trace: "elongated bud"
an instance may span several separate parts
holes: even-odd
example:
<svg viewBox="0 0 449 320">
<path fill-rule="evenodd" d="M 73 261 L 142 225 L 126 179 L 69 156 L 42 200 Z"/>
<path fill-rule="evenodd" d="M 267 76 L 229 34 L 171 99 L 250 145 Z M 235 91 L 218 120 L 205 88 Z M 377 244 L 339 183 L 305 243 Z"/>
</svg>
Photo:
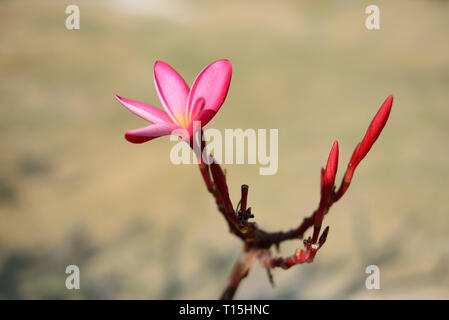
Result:
<svg viewBox="0 0 449 320">
<path fill-rule="evenodd" d="M 393 100 L 393 96 L 389 95 L 384 102 L 370 124 L 367 130 L 363 139 L 356 147 L 348 164 L 348 167 L 340 187 L 334 198 L 334 202 L 339 200 L 346 191 L 351 183 L 354 172 L 356 168 L 361 161 L 366 155 L 369 151 L 379 136 L 383 129 L 389 117 L 391 111 Z"/>
<path fill-rule="evenodd" d="M 339 142 L 335 141 L 330 152 L 327 163 L 326 168 L 321 170 L 321 197 L 319 211 L 324 211 L 329 201 L 334 187 L 335 181 L 335 177 L 337 172 L 338 164 L 339 148 L 338 143 Z"/>
<path fill-rule="evenodd" d="M 366 155 L 369 151 L 379 136 L 383 129 L 388 119 L 390 114 L 393 101 L 393 95 L 389 95 L 382 105 L 370 124 L 363 139 L 357 147 L 357 150 L 354 161 L 354 166 L 357 166 L 360 162 Z"/>
<path fill-rule="evenodd" d="M 328 159 L 327 164 L 325 169 L 321 169 L 321 197 L 319 206 L 317 210 L 314 214 L 314 230 L 312 239 L 312 243 L 316 243 L 320 231 L 323 218 L 325 213 L 331 204 L 331 198 L 333 190 L 334 190 L 335 178 L 337 172 L 338 164 L 339 147 L 337 141 L 335 141 L 330 152 Z"/>
<path fill-rule="evenodd" d="M 325 182 L 327 185 L 333 187 L 335 182 L 335 177 L 337 172 L 338 164 L 339 150 L 338 141 L 335 141 L 332 147 L 331 151 L 329 155 L 328 160 L 326 167 L 324 176 Z"/>
</svg>

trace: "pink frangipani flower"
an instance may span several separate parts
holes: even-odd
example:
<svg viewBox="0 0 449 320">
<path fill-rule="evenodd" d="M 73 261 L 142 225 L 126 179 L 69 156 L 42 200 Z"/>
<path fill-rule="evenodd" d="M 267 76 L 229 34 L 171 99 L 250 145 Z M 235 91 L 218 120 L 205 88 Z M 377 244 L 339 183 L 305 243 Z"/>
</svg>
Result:
<svg viewBox="0 0 449 320">
<path fill-rule="evenodd" d="M 202 129 L 214 116 L 218 112 L 226 97 L 230 83 L 232 72 L 231 62 L 224 59 L 211 63 L 199 73 L 190 89 L 182 77 L 171 67 L 166 62 L 156 61 L 154 68 L 154 79 L 156 90 L 165 112 L 153 106 L 114 95 L 117 100 L 130 111 L 142 118 L 152 123 L 152 125 L 137 129 L 127 131 L 124 138 L 133 143 L 142 143 L 161 136 L 169 135 L 176 130 L 181 129 L 185 131 L 192 137 L 193 133 L 193 121 L 199 121 Z"/>
</svg>

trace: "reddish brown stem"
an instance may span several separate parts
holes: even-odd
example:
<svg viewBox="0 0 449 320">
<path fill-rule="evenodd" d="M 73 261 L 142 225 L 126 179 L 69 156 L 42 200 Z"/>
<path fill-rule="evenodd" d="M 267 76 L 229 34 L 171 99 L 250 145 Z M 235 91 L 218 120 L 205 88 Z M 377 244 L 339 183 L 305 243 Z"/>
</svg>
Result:
<svg viewBox="0 0 449 320">
<path fill-rule="evenodd" d="M 295 253 L 291 256 L 285 258 L 279 257 L 272 258 L 268 255 L 264 256 L 261 260 L 261 265 L 266 268 L 271 268 L 280 267 L 284 269 L 287 269 L 295 265 L 305 263 L 309 263 L 313 262 L 315 256 L 319 249 L 323 246 L 326 241 L 329 229 L 327 226 L 322 234 L 317 245 L 313 243 L 310 238 L 304 241 L 305 250 L 301 249 L 297 249 Z"/>
<path fill-rule="evenodd" d="M 200 170 L 208 190 L 214 197 L 218 208 L 226 220 L 232 232 L 244 241 L 244 250 L 234 266 L 228 285 L 221 298 L 226 299 L 232 299 L 241 281 L 248 273 L 256 256 L 260 256 L 261 263 L 267 270 L 271 268 L 280 267 L 287 269 L 297 264 L 312 262 L 317 252 L 325 244 L 329 229 L 328 226 L 319 237 L 324 216 L 329 212 L 330 207 L 344 195 L 350 185 L 354 171 L 357 166 L 373 145 L 385 125 L 391 109 L 392 98 L 390 95 L 384 103 L 370 125 L 362 141 L 356 146 L 340 186 L 335 192 L 335 177 L 338 165 L 338 143 L 334 142 L 328 160 L 326 168 L 321 170 L 321 196 L 319 205 L 312 215 L 304 219 L 298 227 L 285 232 L 267 232 L 261 229 L 254 223 L 248 223 L 248 219 L 252 217 L 251 208 L 247 209 L 248 186 L 243 184 L 241 192 L 240 208 L 236 214 L 233 208 L 229 193 L 225 175 L 220 165 L 211 159 L 210 165 L 204 164 L 200 158 Z M 277 246 L 284 241 L 294 239 L 302 239 L 306 231 L 314 225 L 314 231 L 312 236 L 304 242 L 305 249 L 298 249 L 294 255 L 285 258 L 279 257 L 271 258 L 269 250 L 273 245 Z M 202 156 L 205 145 L 202 141 L 201 146 L 201 154 Z"/>
<path fill-rule="evenodd" d="M 235 263 L 227 286 L 221 296 L 220 300 L 232 300 L 241 282 L 248 274 L 256 258 L 259 254 L 261 250 L 256 250 L 245 247 L 242 251 L 239 257 Z"/>
<path fill-rule="evenodd" d="M 245 213 L 247 209 L 247 205 L 248 189 L 248 185 L 245 185 L 245 184 L 241 186 L 241 197 L 240 208 L 241 212 Z"/>
</svg>

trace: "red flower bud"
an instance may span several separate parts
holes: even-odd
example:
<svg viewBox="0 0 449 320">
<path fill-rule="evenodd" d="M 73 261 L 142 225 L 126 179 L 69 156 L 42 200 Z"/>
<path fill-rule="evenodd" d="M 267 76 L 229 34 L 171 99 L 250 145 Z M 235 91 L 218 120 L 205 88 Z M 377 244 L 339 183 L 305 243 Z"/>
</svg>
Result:
<svg viewBox="0 0 449 320">
<path fill-rule="evenodd" d="M 324 211 L 329 202 L 334 186 L 336 173 L 338 166 L 338 158 L 339 150 L 338 143 L 339 142 L 335 141 L 330 152 L 327 163 L 326 168 L 321 170 L 321 197 L 319 211 Z"/>
<path fill-rule="evenodd" d="M 333 187 L 335 182 L 335 178 L 338 166 L 338 162 L 339 150 L 338 141 L 335 141 L 330 152 L 324 175 L 325 184 L 329 187 L 331 188 Z"/>
<path fill-rule="evenodd" d="M 355 153 L 349 165 L 352 166 L 357 166 L 360 162 L 366 155 L 369 151 L 374 143 L 377 139 L 382 131 L 388 119 L 391 109 L 393 100 L 393 96 L 389 95 L 379 110 L 369 126 L 363 139 L 356 148 Z"/>
<path fill-rule="evenodd" d="M 337 172 L 338 164 L 338 158 L 339 150 L 338 143 L 339 142 L 335 141 L 330 152 L 328 159 L 327 164 L 325 169 L 321 169 L 321 197 L 319 206 L 317 210 L 314 215 L 314 231 L 312 239 L 312 243 L 316 243 L 320 231 L 323 218 L 325 213 L 328 209 L 331 204 L 331 198 L 333 190 L 334 190 L 335 178 Z"/>
<path fill-rule="evenodd" d="M 393 101 L 393 96 L 389 95 L 382 105 L 372 121 L 369 126 L 362 141 L 357 145 L 348 164 L 348 167 L 341 185 L 338 191 L 334 197 L 334 202 L 338 201 L 346 191 L 350 184 L 355 170 L 358 165 L 361 161 L 366 155 L 369 151 L 374 143 L 377 139 L 382 131 L 388 119 L 391 109 Z"/>
</svg>

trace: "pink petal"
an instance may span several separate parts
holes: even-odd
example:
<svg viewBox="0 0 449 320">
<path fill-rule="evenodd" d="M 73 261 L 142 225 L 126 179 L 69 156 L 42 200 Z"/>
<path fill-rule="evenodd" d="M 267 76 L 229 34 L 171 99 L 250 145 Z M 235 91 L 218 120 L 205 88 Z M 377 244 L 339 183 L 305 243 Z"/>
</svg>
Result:
<svg viewBox="0 0 449 320">
<path fill-rule="evenodd" d="M 199 117 L 203 110 L 204 110 L 205 102 L 204 98 L 201 97 L 195 102 L 193 106 L 191 115 L 190 120 L 190 122 L 197 120 L 199 120 L 200 117 Z"/>
<path fill-rule="evenodd" d="M 177 123 L 182 126 L 187 126 L 186 111 L 187 101 L 189 93 L 189 88 L 182 77 L 172 68 L 166 63 L 161 61 L 157 61 L 154 67 L 154 71 L 153 75 L 156 89 L 161 102 L 165 110 L 175 123 Z"/>
<path fill-rule="evenodd" d="M 203 112 L 202 126 L 206 125 L 219 109 L 225 100 L 229 88 L 232 72 L 232 68 L 231 63 L 227 60 L 219 60 L 212 63 L 202 70 L 194 81 L 188 99 L 188 112 L 191 114 L 195 102 L 201 97 L 205 99 L 205 104 Z M 203 113 L 208 110 L 210 112 Z"/>
<path fill-rule="evenodd" d="M 214 116 L 218 112 L 212 109 L 207 109 L 206 111 L 203 107 L 203 109 L 199 115 L 198 115 L 196 120 L 201 122 L 201 126 L 204 127 Z"/>
<path fill-rule="evenodd" d="M 158 123 L 146 127 L 127 131 L 125 137 L 129 142 L 136 143 L 141 143 L 149 141 L 153 139 L 161 136 L 168 135 L 173 131 L 181 127 L 175 124 L 163 123 Z"/>
<path fill-rule="evenodd" d="M 196 116 L 193 116 L 188 125 L 186 128 L 186 132 L 191 136 L 188 138 L 193 137 L 193 135 L 197 132 L 194 132 L 194 129 L 201 129 L 203 126 L 202 122 L 200 119 L 200 115 L 201 115 L 204 108 L 205 101 L 203 98 L 199 98 L 195 103 L 194 107 L 193 108 L 193 114 L 196 114 Z M 200 121 L 198 128 L 194 128 L 195 121 Z M 183 137 L 183 141 L 184 139 L 186 142 L 187 137 Z"/>
<path fill-rule="evenodd" d="M 166 113 L 159 109 L 149 105 L 144 104 L 144 103 L 128 99 L 121 97 L 114 93 L 114 97 L 124 106 L 129 110 L 140 117 L 150 122 L 155 123 L 173 123 L 170 117 Z"/>
</svg>

